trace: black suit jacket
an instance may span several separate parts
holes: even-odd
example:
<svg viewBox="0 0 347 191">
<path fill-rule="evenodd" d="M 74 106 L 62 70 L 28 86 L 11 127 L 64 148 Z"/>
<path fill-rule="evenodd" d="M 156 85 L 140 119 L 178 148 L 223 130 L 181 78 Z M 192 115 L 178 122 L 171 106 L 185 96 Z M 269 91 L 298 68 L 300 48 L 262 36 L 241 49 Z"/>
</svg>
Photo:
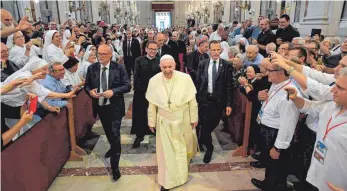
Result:
<svg viewBox="0 0 347 191">
<path fill-rule="evenodd" d="M 232 107 L 232 86 L 233 82 L 232 73 L 233 69 L 231 64 L 228 64 L 227 60 L 220 59 L 218 68 L 217 77 L 214 85 L 213 86 L 213 93 L 214 97 L 218 100 L 218 103 L 221 108 L 230 107 Z M 197 74 L 196 83 L 197 95 L 197 99 L 199 103 L 203 103 L 206 100 L 208 91 L 208 71 L 210 60 L 211 59 L 206 59 L 199 63 Z"/>
<path fill-rule="evenodd" d="M 132 38 L 131 43 L 131 52 L 133 60 L 134 60 L 139 57 L 141 56 L 141 49 L 139 41 L 135 38 Z M 127 49 L 128 51 L 128 42 L 126 38 L 123 42 L 123 53 L 125 58 L 130 56 L 128 54 L 128 53 Z"/>
<path fill-rule="evenodd" d="M 162 48 L 161 56 L 160 54 L 159 56 L 159 52 L 158 50 L 157 57 L 160 58 L 164 55 L 167 54 L 172 55 L 171 52 L 171 47 L 165 44 L 164 44 Z"/>
<path fill-rule="evenodd" d="M 180 71 L 178 70 L 180 70 L 180 65 L 179 58 L 178 53 L 179 55 L 179 47 L 177 42 L 170 40 L 169 39 L 168 44 L 171 48 L 171 55 L 174 59 L 176 63 L 176 70 Z"/>
<path fill-rule="evenodd" d="M 113 107 L 113 111 L 115 111 L 117 115 L 124 116 L 125 114 L 125 105 L 124 98 L 123 94 L 130 92 L 131 88 L 130 80 L 129 79 L 124 65 L 115 63 L 111 61 L 110 64 L 109 70 L 108 85 L 108 89 L 113 91 L 114 95 L 110 98 L 110 102 Z M 98 62 L 89 66 L 87 71 L 86 80 L 84 88 L 87 94 L 90 95 L 89 92 L 94 89 L 98 89 L 99 91 L 100 85 L 100 76 L 101 64 Z M 96 108 L 98 104 L 99 99 L 92 98 L 93 104 L 93 113 L 96 117 Z"/>
</svg>

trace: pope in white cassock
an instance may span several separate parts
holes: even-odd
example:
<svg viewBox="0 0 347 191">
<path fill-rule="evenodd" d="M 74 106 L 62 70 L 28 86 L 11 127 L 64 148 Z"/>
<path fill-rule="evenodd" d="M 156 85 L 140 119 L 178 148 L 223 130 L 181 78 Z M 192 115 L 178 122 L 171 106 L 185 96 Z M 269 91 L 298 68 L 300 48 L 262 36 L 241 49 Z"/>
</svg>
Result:
<svg viewBox="0 0 347 191">
<path fill-rule="evenodd" d="M 184 184 L 188 179 L 188 164 L 192 158 L 197 154 L 198 150 L 196 133 L 195 128 L 198 123 L 198 107 L 195 96 L 196 90 L 192 80 L 190 76 L 184 73 L 175 70 L 175 62 L 173 57 L 169 55 L 164 55 L 160 60 L 160 67 L 162 72 L 156 75 L 150 79 L 146 94 L 146 98 L 149 102 L 148 115 L 148 125 L 153 133 L 156 129 L 156 150 L 158 166 L 158 183 L 162 186 L 160 190 L 167 190 Z"/>
</svg>

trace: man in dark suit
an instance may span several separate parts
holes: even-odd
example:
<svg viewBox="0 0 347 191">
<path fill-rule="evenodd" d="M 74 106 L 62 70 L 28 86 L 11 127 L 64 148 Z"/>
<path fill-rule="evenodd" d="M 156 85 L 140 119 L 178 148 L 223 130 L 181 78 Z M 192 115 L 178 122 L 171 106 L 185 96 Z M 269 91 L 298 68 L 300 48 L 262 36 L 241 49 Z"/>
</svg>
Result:
<svg viewBox="0 0 347 191">
<path fill-rule="evenodd" d="M 231 114 L 232 108 L 231 109 L 232 101 L 232 66 L 224 60 L 220 58 L 220 56 L 222 49 L 219 41 L 211 40 L 209 46 L 210 54 L 210 58 L 202 61 L 199 65 L 197 75 L 197 97 L 199 108 L 199 122 L 200 126 L 199 141 L 200 145 L 205 145 L 207 150 L 203 159 L 204 163 L 210 163 L 213 151 L 213 147 L 211 134 L 217 126 L 222 117 L 224 111 L 227 117 Z"/>
<path fill-rule="evenodd" d="M 124 66 L 111 61 L 112 53 L 111 47 L 107 45 L 101 45 L 98 49 L 98 56 L 99 62 L 95 63 L 88 67 L 85 86 L 84 88 L 87 94 L 92 97 L 93 105 L 93 113 L 95 117 L 98 113 L 100 119 L 107 138 L 111 146 L 110 150 L 106 153 L 105 157 L 110 156 L 111 167 L 113 175 L 113 179 L 116 181 L 120 178 L 119 163 L 121 152 L 120 131 L 121 121 L 125 114 L 125 103 L 123 94 L 129 92 L 131 88 L 130 80 L 129 79 Z"/>
<path fill-rule="evenodd" d="M 208 45 L 208 41 L 200 41 L 202 42 L 198 42 L 198 49 L 190 54 L 188 56 L 187 61 L 187 65 L 189 73 L 192 78 L 194 83 L 196 84 L 196 73 L 198 69 L 199 63 L 204 60 L 209 58 L 209 55 L 207 54 L 209 43 Z"/>
<path fill-rule="evenodd" d="M 176 42 L 178 46 L 178 55 L 179 61 L 181 64 L 180 66 L 183 66 L 183 68 L 180 68 L 183 72 L 185 68 L 187 63 L 187 52 L 185 43 L 181 40 L 179 40 L 179 33 L 176 31 L 175 30 L 172 34 L 172 41 Z M 180 54 L 182 58 L 183 64 L 182 64 L 180 58 Z"/>
<path fill-rule="evenodd" d="M 123 42 L 123 46 L 124 62 L 128 75 L 129 79 L 131 79 L 131 71 L 135 72 L 134 71 L 134 67 L 135 59 L 141 56 L 141 50 L 139 41 L 135 38 L 132 38 L 132 32 L 129 30 L 127 30 L 126 33 L 126 38 Z"/>
<path fill-rule="evenodd" d="M 177 42 L 174 41 L 170 39 L 170 32 L 166 31 L 163 32 L 165 39 L 165 45 L 166 43 L 169 47 L 170 45 L 171 50 L 171 54 L 170 54 L 174 59 L 176 63 L 176 68 L 174 69 L 180 71 L 180 64 L 178 56 L 179 54 L 179 50 Z M 171 35 L 172 37 L 172 34 Z"/>
<path fill-rule="evenodd" d="M 166 40 L 165 42 L 165 37 L 163 33 L 160 32 L 156 34 L 154 38 L 156 42 L 158 45 L 158 50 L 157 57 L 160 59 L 163 55 L 167 54 L 171 55 L 171 47 L 165 44 Z"/>
</svg>

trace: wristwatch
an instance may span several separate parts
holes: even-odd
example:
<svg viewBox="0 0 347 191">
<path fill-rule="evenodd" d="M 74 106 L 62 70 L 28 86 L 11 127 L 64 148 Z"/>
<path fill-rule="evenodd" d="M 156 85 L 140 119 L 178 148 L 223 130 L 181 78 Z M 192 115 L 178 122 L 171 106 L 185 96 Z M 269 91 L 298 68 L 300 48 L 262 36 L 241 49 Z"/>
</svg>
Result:
<svg viewBox="0 0 347 191">
<path fill-rule="evenodd" d="M 274 146 L 274 149 L 278 152 L 280 153 L 283 149 L 280 149 Z"/>
</svg>

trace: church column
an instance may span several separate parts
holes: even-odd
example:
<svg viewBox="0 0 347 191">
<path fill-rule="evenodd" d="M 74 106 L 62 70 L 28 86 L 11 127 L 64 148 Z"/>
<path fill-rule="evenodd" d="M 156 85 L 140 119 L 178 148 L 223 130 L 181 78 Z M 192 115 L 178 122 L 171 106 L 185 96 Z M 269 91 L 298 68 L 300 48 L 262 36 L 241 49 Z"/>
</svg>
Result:
<svg viewBox="0 0 347 191">
<path fill-rule="evenodd" d="M 231 1 L 224 1 L 224 12 L 223 10 L 224 14 L 222 18 L 222 21 L 227 24 L 228 24 L 233 21 L 230 21 L 230 14 L 232 14 L 230 8 Z"/>
<path fill-rule="evenodd" d="M 300 26 L 299 30 L 302 36 L 305 36 L 311 33 L 311 30 L 314 28 L 318 29 L 322 29 L 322 34 L 326 36 L 331 36 L 336 34 L 341 16 L 344 1 L 309 1 L 306 18 L 305 16 L 300 24 Z M 335 10 L 333 11 L 330 10 Z"/>
<path fill-rule="evenodd" d="M 347 3 L 345 0 L 343 6 L 344 6 L 343 11 L 339 25 L 339 30 L 338 28 L 337 35 L 340 36 L 347 36 Z"/>
</svg>

